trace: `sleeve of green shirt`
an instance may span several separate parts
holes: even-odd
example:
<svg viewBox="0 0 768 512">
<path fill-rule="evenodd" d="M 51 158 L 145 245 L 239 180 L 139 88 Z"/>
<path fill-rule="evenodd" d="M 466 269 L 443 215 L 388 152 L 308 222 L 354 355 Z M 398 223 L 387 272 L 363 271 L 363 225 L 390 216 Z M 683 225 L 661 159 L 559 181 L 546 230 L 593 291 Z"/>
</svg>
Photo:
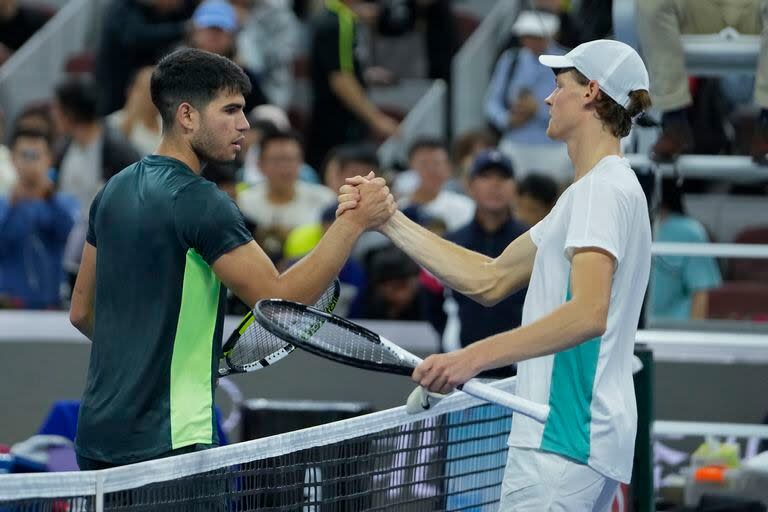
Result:
<svg viewBox="0 0 768 512">
<path fill-rule="evenodd" d="M 321 58 L 321 67 L 329 74 L 337 71 L 349 73 L 355 73 L 353 56 L 354 46 L 354 22 L 351 18 L 340 16 L 337 24 L 329 24 L 325 25 L 318 30 L 315 39 L 314 44 L 319 45 L 319 49 L 316 49 L 315 54 Z"/>
<path fill-rule="evenodd" d="M 195 249 L 209 265 L 213 264 L 220 256 L 253 239 L 245 224 L 242 214 L 232 199 L 210 182 L 199 181 L 181 190 L 175 197 L 174 212 L 177 232 L 182 241 L 189 247 Z"/>
<path fill-rule="evenodd" d="M 94 247 L 97 247 L 96 229 L 95 229 L 97 210 L 98 212 L 98 206 L 101 200 L 106 184 L 97 194 L 91 203 L 89 212 L 88 227 L 86 238 L 87 242 Z"/>
</svg>

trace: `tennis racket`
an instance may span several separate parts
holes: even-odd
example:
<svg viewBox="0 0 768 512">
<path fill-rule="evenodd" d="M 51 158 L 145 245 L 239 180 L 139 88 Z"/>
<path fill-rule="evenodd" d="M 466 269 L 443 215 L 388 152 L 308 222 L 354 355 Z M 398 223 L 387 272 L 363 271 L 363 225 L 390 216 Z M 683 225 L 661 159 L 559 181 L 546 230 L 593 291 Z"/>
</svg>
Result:
<svg viewBox="0 0 768 512">
<path fill-rule="evenodd" d="M 241 373 L 252 372 L 269 366 L 284 358 L 294 350 L 294 346 L 266 330 L 255 321 L 253 311 L 249 311 L 244 317 L 238 326 L 232 333 L 222 348 L 223 365 L 219 370 L 220 377 L 235 373 Z M 314 305 L 318 309 L 329 313 L 333 311 L 338 301 L 340 290 L 339 280 L 335 278 Z"/>
<path fill-rule="evenodd" d="M 319 356 L 364 369 L 410 376 L 415 368 L 423 360 L 377 334 L 344 318 L 298 303 L 276 299 L 259 300 L 254 309 L 254 314 L 258 323 L 274 335 Z M 502 405 L 542 423 L 546 421 L 550 406 L 532 402 L 473 379 L 458 388 L 469 394 L 484 400 Z"/>
</svg>

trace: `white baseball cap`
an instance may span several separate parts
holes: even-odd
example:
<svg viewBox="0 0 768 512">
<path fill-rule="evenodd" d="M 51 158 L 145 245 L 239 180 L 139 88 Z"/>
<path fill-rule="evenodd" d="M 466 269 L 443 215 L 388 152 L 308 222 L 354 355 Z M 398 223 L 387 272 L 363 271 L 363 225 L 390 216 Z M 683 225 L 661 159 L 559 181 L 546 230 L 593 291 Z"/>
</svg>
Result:
<svg viewBox="0 0 768 512">
<path fill-rule="evenodd" d="M 587 78 L 598 82 L 600 89 L 620 105 L 626 108 L 629 104 L 629 93 L 638 90 L 649 90 L 649 76 L 644 63 L 636 51 L 630 46 L 622 42 L 611 40 L 596 40 L 581 44 L 563 56 L 553 55 L 543 55 L 539 57 L 540 63 L 548 67 L 557 69 L 574 67 Z"/>
<path fill-rule="evenodd" d="M 560 27 L 560 21 L 558 17 L 553 14 L 545 12 L 528 10 L 521 12 L 516 19 L 511 29 L 512 34 L 519 36 L 534 36 L 547 38 L 551 38 L 556 34 Z"/>
</svg>

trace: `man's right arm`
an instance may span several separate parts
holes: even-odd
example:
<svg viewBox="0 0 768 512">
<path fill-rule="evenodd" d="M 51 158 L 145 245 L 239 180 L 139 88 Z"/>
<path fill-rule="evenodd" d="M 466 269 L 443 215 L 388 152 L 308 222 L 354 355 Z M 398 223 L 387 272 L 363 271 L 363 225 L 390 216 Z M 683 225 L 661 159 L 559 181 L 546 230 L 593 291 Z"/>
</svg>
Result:
<svg viewBox="0 0 768 512">
<path fill-rule="evenodd" d="M 214 263 L 212 267 L 216 274 L 229 289 L 251 308 L 260 300 L 267 298 L 279 298 L 309 304 L 314 303 L 322 294 L 330 282 L 340 271 L 349 255 L 356 240 L 363 231 L 363 227 L 350 219 L 339 219 L 331 226 L 315 248 L 310 253 L 280 275 L 270 259 L 257 243 L 252 241 L 222 255 Z"/>
<path fill-rule="evenodd" d="M 464 248 L 445 240 L 410 220 L 399 211 L 390 220 L 379 229 L 411 257 L 434 274 L 446 285 L 486 306 L 494 305 L 504 298 L 527 285 L 530 278 L 537 249 L 528 232 L 517 238 L 495 259 Z"/>
<path fill-rule="evenodd" d="M 337 276 L 350 254 L 357 239 L 365 229 L 380 225 L 388 219 L 397 208 L 383 180 L 378 179 L 376 183 L 371 183 L 364 192 L 359 209 L 347 218 L 337 219 L 329 228 L 316 247 L 306 256 L 281 274 L 261 248 L 253 240 L 219 256 L 211 265 L 214 271 L 224 284 L 250 307 L 263 298 L 279 298 L 311 304 L 319 298 L 333 278 Z"/>
</svg>

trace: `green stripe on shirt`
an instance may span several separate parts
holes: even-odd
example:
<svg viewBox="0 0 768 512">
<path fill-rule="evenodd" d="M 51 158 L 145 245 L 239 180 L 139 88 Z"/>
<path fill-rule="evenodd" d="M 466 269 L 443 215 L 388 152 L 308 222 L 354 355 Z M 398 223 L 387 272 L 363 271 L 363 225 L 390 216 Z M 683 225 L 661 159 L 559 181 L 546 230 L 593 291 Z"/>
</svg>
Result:
<svg viewBox="0 0 768 512">
<path fill-rule="evenodd" d="M 591 410 L 593 390 L 602 338 L 596 337 L 569 349 L 555 354 L 550 387 L 549 403 L 551 410 L 542 435 L 541 449 L 561 454 L 580 462 L 586 464 L 590 456 Z M 566 301 L 571 300 L 570 277 L 569 275 Z"/>
<path fill-rule="evenodd" d="M 181 304 L 173 347 L 170 381 L 171 441 L 174 449 L 197 443 L 210 444 L 214 442 L 213 431 L 212 346 L 216 325 L 220 288 L 220 283 L 208 265 L 198 253 L 191 249 L 187 251 Z"/>
</svg>

